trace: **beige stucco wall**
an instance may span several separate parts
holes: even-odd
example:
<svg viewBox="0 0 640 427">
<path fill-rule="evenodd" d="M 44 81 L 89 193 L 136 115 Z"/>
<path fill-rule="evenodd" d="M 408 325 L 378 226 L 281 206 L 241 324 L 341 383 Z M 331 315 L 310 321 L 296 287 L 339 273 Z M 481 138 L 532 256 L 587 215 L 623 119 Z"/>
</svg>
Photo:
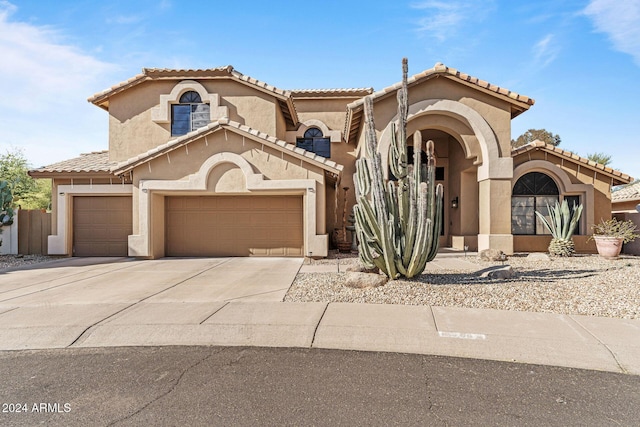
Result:
<svg viewBox="0 0 640 427">
<path fill-rule="evenodd" d="M 143 83 L 112 96 L 109 100 L 109 152 L 111 161 L 123 161 L 165 143 L 171 139 L 170 123 L 157 123 L 152 120 L 152 109 L 160 104 L 160 95 L 168 95 L 179 81 L 153 81 Z M 287 127 L 276 99 L 272 95 L 231 80 L 197 81 L 210 93 L 218 93 L 220 106 L 227 106 L 230 119 L 273 136 L 282 137 Z"/>
</svg>

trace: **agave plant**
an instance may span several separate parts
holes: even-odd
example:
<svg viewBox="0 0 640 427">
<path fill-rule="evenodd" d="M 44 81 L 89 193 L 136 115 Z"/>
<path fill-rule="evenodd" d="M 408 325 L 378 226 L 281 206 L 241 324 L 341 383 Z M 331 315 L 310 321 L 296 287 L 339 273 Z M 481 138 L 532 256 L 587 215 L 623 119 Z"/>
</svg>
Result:
<svg viewBox="0 0 640 427">
<path fill-rule="evenodd" d="M 552 209 L 548 204 L 547 209 L 552 220 L 550 221 L 538 211 L 535 212 L 545 226 L 551 233 L 553 237 L 548 247 L 549 253 L 553 256 L 571 256 L 575 251 L 575 246 L 572 237 L 579 219 L 583 210 L 583 206 L 581 204 L 577 206 L 574 203 L 572 213 L 566 200 L 563 201 L 561 205 L 558 201 Z"/>
</svg>

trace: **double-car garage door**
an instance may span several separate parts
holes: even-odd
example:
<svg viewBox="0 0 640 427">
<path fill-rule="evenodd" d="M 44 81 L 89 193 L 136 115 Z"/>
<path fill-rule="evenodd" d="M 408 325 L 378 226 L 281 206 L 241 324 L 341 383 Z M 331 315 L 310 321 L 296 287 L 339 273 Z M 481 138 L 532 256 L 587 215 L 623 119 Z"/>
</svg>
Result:
<svg viewBox="0 0 640 427">
<path fill-rule="evenodd" d="M 165 247 L 167 256 L 303 256 L 303 219 L 302 196 L 168 196 L 165 200 Z"/>
<path fill-rule="evenodd" d="M 303 256 L 303 213 L 301 196 L 166 196 L 165 201 L 165 256 Z M 132 234 L 132 198 L 127 196 L 80 196 L 73 199 L 73 252 L 75 256 L 128 256 L 128 236 Z"/>
</svg>

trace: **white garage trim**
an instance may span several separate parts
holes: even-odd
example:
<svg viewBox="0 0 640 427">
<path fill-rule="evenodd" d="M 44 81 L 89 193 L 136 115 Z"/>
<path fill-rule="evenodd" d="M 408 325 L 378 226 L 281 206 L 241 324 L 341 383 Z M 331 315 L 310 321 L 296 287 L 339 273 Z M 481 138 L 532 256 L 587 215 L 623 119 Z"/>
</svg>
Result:
<svg viewBox="0 0 640 427">
<path fill-rule="evenodd" d="M 207 188 L 208 177 L 211 171 L 220 164 L 229 163 L 236 165 L 245 175 L 246 189 L 249 193 L 278 192 L 285 194 L 303 194 L 304 238 L 304 256 L 326 256 L 328 249 L 328 236 L 324 234 L 316 234 L 317 216 L 316 212 L 317 204 L 317 181 L 312 179 L 272 180 L 265 180 L 263 175 L 254 173 L 250 164 L 242 157 L 233 153 L 224 152 L 216 154 L 207 159 L 196 173 L 189 175 L 186 180 L 140 180 L 138 191 L 138 214 L 139 234 L 129 236 L 129 255 L 143 257 L 157 257 L 165 254 L 154 253 L 151 243 L 152 229 L 150 197 L 155 192 L 176 195 L 187 192 L 195 192 L 204 195 L 212 195 L 216 194 Z"/>
</svg>

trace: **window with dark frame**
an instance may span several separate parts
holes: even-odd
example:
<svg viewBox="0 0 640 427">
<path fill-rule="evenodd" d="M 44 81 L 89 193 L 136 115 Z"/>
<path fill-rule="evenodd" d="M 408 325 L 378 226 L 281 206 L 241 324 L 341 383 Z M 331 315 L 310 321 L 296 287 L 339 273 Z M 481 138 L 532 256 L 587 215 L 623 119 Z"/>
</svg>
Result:
<svg viewBox="0 0 640 427">
<path fill-rule="evenodd" d="M 312 127 L 306 130 L 302 138 L 297 138 L 296 142 L 296 146 L 305 150 L 309 151 L 326 158 L 331 158 L 331 149 L 330 138 L 324 137 L 322 132 L 320 129 Z"/>
<path fill-rule="evenodd" d="M 179 100 L 179 104 L 172 104 L 171 136 L 177 136 L 184 135 L 189 132 L 207 125 L 210 121 L 210 108 L 209 104 L 202 103 L 200 95 L 194 91 L 188 91 L 181 95 Z"/>
<path fill-rule="evenodd" d="M 550 219 L 548 208 L 552 207 L 559 199 L 559 191 L 557 185 L 553 179 L 544 173 L 538 172 L 530 172 L 519 178 L 512 191 L 512 234 L 517 235 L 540 235 L 551 234 L 534 212 L 538 211 L 547 218 Z"/>
<path fill-rule="evenodd" d="M 567 202 L 572 216 L 575 210 L 580 204 L 580 196 L 578 195 L 565 195 L 564 198 Z M 574 230 L 574 235 L 579 235 L 581 234 L 580 229 L 581 231 L 581 220 L 579 219 L 576 225 L 575 232 Z"/>
</svg>

